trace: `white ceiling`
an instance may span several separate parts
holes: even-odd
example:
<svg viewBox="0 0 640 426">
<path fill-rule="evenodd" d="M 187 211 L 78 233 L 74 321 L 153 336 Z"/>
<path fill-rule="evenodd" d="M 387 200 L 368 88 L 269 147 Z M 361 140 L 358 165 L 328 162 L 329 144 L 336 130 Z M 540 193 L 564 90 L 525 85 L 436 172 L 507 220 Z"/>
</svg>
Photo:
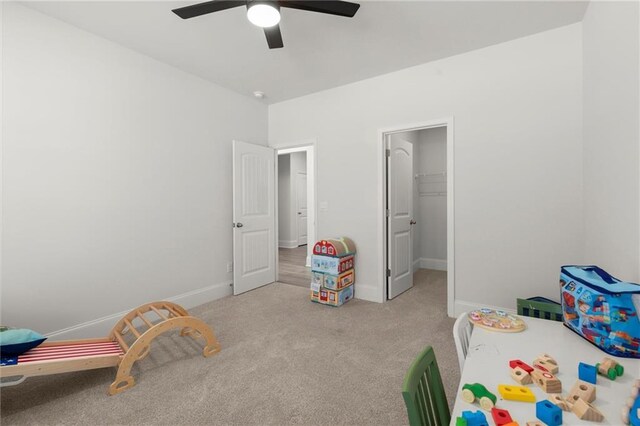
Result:
<svg viewBox="0 0 640 426">
<path fill-rule="evenodd" d="M 248 23 L 245 8 L 236 8 L 183 21 L 171 12 L 172 8 L 200 2 L 196 0 L 191 2 L 175 1 L 115 1 L 27 2 L 27 6 L 245 95 L 260 90 L 266 92 L 265 102 L 272 103 L 304 95 L 524 36 L 581 21 L 588 2 L 539 1 L 525 2 L 441 1 L 363 1 L 357 15 L 352 19 L 283 8 L 281 26 L 284 42 L 284 49 L 269 50 L 262 30 Z"/>
</svg>

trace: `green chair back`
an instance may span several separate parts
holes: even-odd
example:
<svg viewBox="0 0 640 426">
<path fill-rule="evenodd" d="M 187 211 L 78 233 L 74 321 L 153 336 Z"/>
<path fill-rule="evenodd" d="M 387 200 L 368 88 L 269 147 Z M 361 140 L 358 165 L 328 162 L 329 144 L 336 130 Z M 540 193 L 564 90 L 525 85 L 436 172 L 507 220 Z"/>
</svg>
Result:
<svg viewBox="0 0 640 426">
<path fill-rule="evenodd" d="M 537 298 L 527 299 L 523 299 L 517 298 L 517 311 L 519 315 L 538 318 L 555 321 L 563 321 L 563 314 L 561 305 L 551 301 L 534 300 Z"/>
<path fill-rule="evenodd" d="M 450 412 L 435 355 L 432 347 L 428 345 L 413 362 L 405 376 L 402 389 L 402 393 L 407 409 L 410 426 L 439 426 L 450 425 Z"/>
</svg>

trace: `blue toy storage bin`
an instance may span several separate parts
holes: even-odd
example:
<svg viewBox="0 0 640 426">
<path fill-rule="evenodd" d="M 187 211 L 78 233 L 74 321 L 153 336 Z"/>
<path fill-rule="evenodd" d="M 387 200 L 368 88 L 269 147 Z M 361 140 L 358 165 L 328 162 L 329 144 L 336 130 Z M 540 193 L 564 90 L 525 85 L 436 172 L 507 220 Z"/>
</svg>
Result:
<svg viewBox="0 0 640 426">
<path fill-rule="evenodd" d="M 561 268 L 560 280 L 563 321 L 566 326 L 611 355 L 623 357 L 640 358 L 640 321 L 637 314 L 640 309 L 640 285 L 621 281 L 596 266 L 584 266 L 568 265 Z"/>
</svg>

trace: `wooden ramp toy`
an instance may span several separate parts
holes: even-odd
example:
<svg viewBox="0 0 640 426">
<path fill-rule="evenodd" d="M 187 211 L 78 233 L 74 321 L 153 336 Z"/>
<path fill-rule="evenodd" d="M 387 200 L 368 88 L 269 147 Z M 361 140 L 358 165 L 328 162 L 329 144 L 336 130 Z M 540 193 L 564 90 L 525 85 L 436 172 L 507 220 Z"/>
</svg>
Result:
<svg viewBox="0 0 640 426">
<path fill-rule="evenodd" d="M 171 330 L 180 329 L 180 335 L 204 340 L 203 356 L 207 357 L 220 352 L 220 346 L 211 328 L 201 320 L 192 316 L 183 307 L 171 302 L 161 301 L 146 304 L 134 309 L 122 318 L 113 328 L 107 337 L 100 338 L 47 342 L 19 356 L 17 364 L 0 366 L 0 378 L 21 377 L 17 380 L 3 384 L 19 384 L 28 377 L 79 371 L 110 367 L 118 367 L 115 379 L 108 389 L 109 395 L 114 395 L 134 386 L 135 380 L 130 374 L 133 364 L 149 354 L 151 344 L 156 337 Z M 135 323 L 140 327 L 146 328 L 145 332 L 140 332 Z M 132 344 L 126 342 L 133 339 Z"/>
</svg>

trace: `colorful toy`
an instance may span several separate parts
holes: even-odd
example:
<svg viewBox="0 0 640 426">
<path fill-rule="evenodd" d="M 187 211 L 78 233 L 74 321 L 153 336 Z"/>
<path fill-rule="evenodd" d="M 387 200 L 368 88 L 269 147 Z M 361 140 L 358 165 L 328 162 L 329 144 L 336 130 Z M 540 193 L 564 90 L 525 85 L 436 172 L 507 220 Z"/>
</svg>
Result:
<svg viewBox="0 0 640 426">
<path fill-rule="evenodd" d="M 526 325 L 522 319 L 514 315 L 498 310 L 483 308 L 483 309 L 472 311 L 468 314 L 469 321 L 475 326 L 493 331 L 506 332 L 522 332 L 526 327 Z"/>
<path fill-rule="evenodd" d="M 579 379 L 589 383 L 596 384 L 597 380 L 597 367 L 584 363 L 580 362 L 579 364 L 578 371 Z"/>
<path fill-rule="evenodd" d="M 342 273 L 343 274 L 337 275 L 324 274 L 323 281 L 323 286 L 328 289 L 339 290 L 348 286 L 355 282 L 355 277 L 354 268 Z"/>
<path fill-rule="evenodd" d="M 587 402 L 593 402 L 596 398 L 596 389 L 594 385 L 584 381 L 578 380 L 574 385 L 568 395 L 567 400 L 574 404 L 577 399 L 581 399 Z"/>
<path fill-rule="evenodd" d="M 562 424 L 563 417 L 561 409 L 549 401 L 548 400 L 544 400 L 536 403 L 536 417 L 549 426 L 557 426 Z"/>
<path fill-rule="evenodd" d="M 519 367 L 524 370 L 528 373 L 530 374 L 533 370 L 533 368 L 527 364 L 520 360 L 510 360 L 509 363 L 510 368 L 514 369 L 517 367 Z"/>
<path fill-rule="evenodd" d="M 496 425 L 497 426 L 503 426 L 514 422 L 510 415 L 508 411 L 494 407 L 491 410 L 491 414 Z"/>
<path fill-rule="evenodd" d="M 640 380 L 635 380 L 632 386 L 631 393 L 631 397 L 627 400 L 625 405 L 622 408 L 622 420 L 625 425 L 640 426 Z"/>
<path fill-rule="evenodd" d="M 546 371 L 544 371 L 536 367 L 531 373 L 533 380 L 543 391 L 547 393 L 554 394 L 561 393 L 562 386 L 561 381 L 552 374 Z"/>
<path fill-rule="evenodd" d="M 313 272 L 320 272 L 333 275 L 338 275 L 354 267 L 354 256 L 350 255 L 342 257 L 333 257 L 317 255 L 313 255 L 311 268 Z"/>
<path fill-rule="evenodd" d="M 611 358 L 605 357 L 601 362 L 596 364 L 596 368 L 599 374 L 607 377 L 612 380 L 622 376 L 624 372 L 624 367 L 620 364 Z"/>
<path fill-rule="evenodd" d="M 485 414 L 480 411 L 474 411 L 476 412 L 468 411 L 462 411 L 462 417 L 466 422 L 466 426 L 489 426 Z"/>
<path fill-rule="evenodd" d="M 516 367 L 512 369 L 511 370 L 511 377 L 517 382 L 521 385 L 531 384 L 532 383 L 532 379 L 529 373 L 520 367 Z"/>
<path fill-rule="evenodd" d="M 181 336 L 188 336 L 194 339 L 202 338 L 206 343 L 202 353 L 205 358 L 220 352 L 220 346 L 210 327 L 200 319 L 192 316 L 182 307 L 172 302 L 160 301 L 143 305 L 126 314 L 113 328 L 107 337 L 101 338 L 46 342 L 18 357 L 17 364 L 0 366 L 0 378 L 22 376 L 15 384 L 22 382 L 27 377 L 71 372 L 110 367 L 118 367 L 115 379 L 108 389 L 110 396 L 119 393 L 134 386 L 136 382 L 130 372 L 134 363 L 148 355 L 154 339 L 165 332 L 178 329 Z M 133 322 L 139 322 L 140 326 L 136 327 Z M 141 332 L 139 327 L 148 328 Z M 149 319 L 144 316 L 151 312 Z"/>
<path fill-rule="evenodd" d="M 340 290 L 330 290 L 322 287 L 318 289 L 312 288 L 311 291 L 311 301 L 332 306 L 340 306 L 353 298 L 354 292 L 354 287 L 355 286 L 351 285 L 347 287 Z"/>
<path fill-rule="evenodd" d="M 562 266 L 560 275 L 563 315 L 565 325 L 609 354 L 622 357 L 640 358 L 640 321 L 638 321 L 638 299 L 640 295 L 640 285 L 621 281 L 596 266 Z"/>
<path fill-rule="evenodd" d="M 604 418 L 604 416 L 601 412 L 588 402 L 580 398 L 573 403 L 572 410 L 575 415 L 582 420 L 601 422 Z"/>
<path fill-rule="evenodd" d="M 549 394 L 549 400 L 560 408 L 564 411 L 571 411 L 572 403 L 564 398 L 563 398 L 561 394 Z"/>
<path fill-rule="evenodd" d="M 500 384 L 502 385 L 498 385 L 498 391 L 504 400 L 510 400 L 526 402 L 535 402 L 536 398 L 532 391 L 528 388 L 523 386 L 515 386 Z"/>
<path fill-rule="evenodd" d="M 486 389 L 486 387 L 478 383 L 472 384 L 465 384 L 462 389 L 462 396 L 463 400 L 469 403 L 473 403 L 477 399 L 479 402 L 482 409 L 489 411 L 494 407 L 497 400 L 497 397 L 492 393 Z"/>
<path fill-rule="evenodd" d="M 357 253 L 356 252 L 356 247 L 354 241 L 347 237 L 340 237 L 342 238 L 321 240 L 314 245 L 313 254 L 318 255 L 322 255 L 334 257 L 341 257 Z"/>
<path fill-rule="evenodd" d="M 519 426 L 519 424 L 517 422 L 513 421 L 504 425 L 502 426 Z"/>
</svg>

